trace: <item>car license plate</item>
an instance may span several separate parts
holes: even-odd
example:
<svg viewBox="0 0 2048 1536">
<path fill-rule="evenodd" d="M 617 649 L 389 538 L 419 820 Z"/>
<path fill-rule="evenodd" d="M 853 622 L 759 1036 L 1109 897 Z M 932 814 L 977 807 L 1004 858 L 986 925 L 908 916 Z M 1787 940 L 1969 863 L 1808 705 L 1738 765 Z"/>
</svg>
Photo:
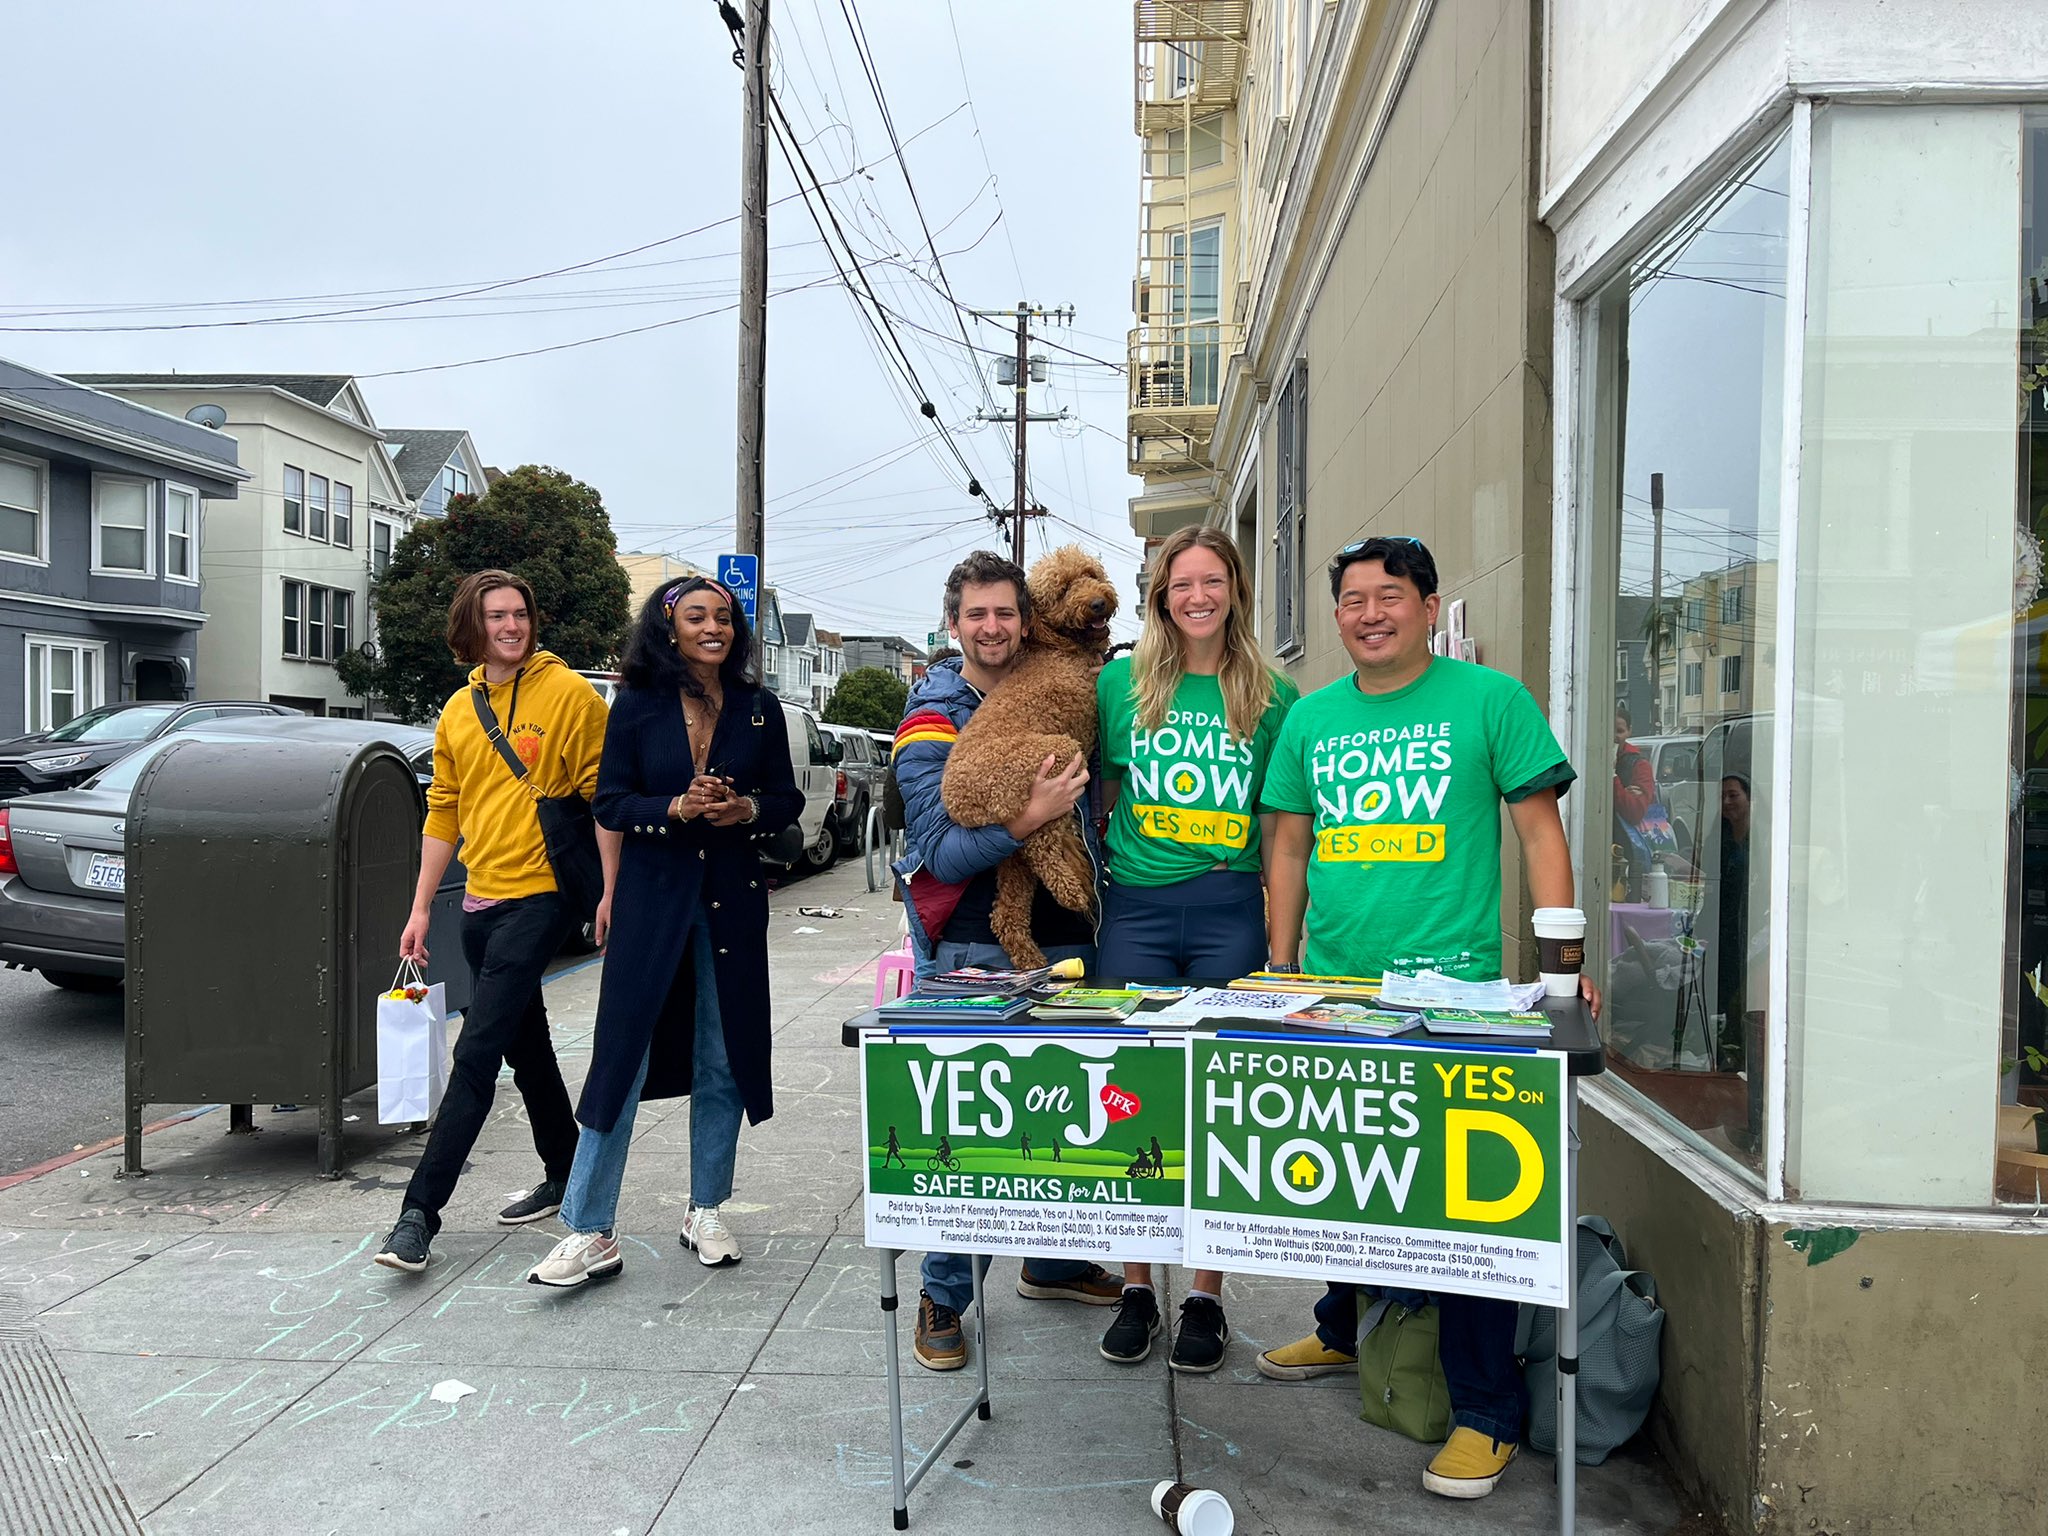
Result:
<svg viewBox="0 0 2048 1536">
<path fill-rule="evenodd" d="M 92 889 L 120 893 L 125 893 L 125 856 L 121 854 L 97 853 L 92 855 L 87 874 L 87 886 Z"/>
</svg>

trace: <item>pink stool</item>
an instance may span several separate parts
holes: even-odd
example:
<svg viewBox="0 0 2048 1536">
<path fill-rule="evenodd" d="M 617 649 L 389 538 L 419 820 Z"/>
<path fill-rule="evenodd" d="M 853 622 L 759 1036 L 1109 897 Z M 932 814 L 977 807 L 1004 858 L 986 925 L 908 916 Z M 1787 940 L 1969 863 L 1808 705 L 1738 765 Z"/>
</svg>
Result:
<svg viewBox="0 0 2048 1536">
<path fill-rule="evenodd" d="M 884 1003 L 907 994 L 913 987 L 915 959 L 910 950 L 909 939 L 906 935 L 899 949 L 886 953 L 878 958 L 875 983 L 874 1005 L 878 1007 Z"/>
</svg>

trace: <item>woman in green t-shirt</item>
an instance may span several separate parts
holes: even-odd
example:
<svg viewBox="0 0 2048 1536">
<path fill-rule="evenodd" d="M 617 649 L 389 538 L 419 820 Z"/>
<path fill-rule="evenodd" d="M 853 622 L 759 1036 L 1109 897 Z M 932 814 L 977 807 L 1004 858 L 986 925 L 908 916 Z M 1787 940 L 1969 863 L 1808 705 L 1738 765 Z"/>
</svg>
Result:
<svg viewBox="0 0 2048 1536">
<path fill-rule="evenodd" d="M 1191 526 L 1169 536 L 1152 561 L 1142 631 L 1133 654 L 1105 665 L 1098 679 L 1101 766 L 1108 817 L 1108 877 L 1096 970 L 1104 977 L 1225 984 L 1263 966 L 1267 957 L 1259 796 L 1280 723 L 1299 693 L 1292 681 L 1274 670 L 1256 641 L 1250 582 L 1236 545 L 1218 529 Z M 1169 1364 L 1179 1372 L 1211 1372 L 1221 1364 L 1229 1333 L 1220 1302 L 1221 1272 L 1201 1271 L 1184 1305 Z M 1104 1357 L 1125 1364 L 1145 1359 L 1162 1324 L 1148 1264 L 1127 1264 L 1125 1292 L 1100 1347 Z"/>
</svg>

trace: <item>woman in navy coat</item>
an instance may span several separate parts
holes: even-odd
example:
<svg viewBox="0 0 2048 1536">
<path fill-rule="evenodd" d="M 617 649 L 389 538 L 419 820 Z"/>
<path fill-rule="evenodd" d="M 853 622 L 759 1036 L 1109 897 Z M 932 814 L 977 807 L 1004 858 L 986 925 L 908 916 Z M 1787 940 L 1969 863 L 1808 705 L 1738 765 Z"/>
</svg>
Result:
<svg viewBox="0 0 2048 1536">
<path fill-rule="evenodd" d="M 739 1262 L 742 1253 L 718 1210 L 729 1197 L 742 1112 L 755 1124 L 771 1116 L 767 882 L 757 844 L 796 821 L 804 800 L 794 781 L 781 705 L 751 675 L 752 638 L 743 611 L 719 582 L 696 576 L 654 594 L 642 609 L 608 725 L 593 810 L 599 823 L 623 840 L 608 900 L 609 936 L 590 1069 L 576 1113 L 582 1129 L 560 1216 L 572 1233 L 528 1275 L 534 1283 L 566 1288 L 619 1273 L 624 1261 L 612 1228 L 637 1106 L 643 1100 L 691 1095 L 691 1188 L 681 1239 L 708 1267 Z"/>
</svg>

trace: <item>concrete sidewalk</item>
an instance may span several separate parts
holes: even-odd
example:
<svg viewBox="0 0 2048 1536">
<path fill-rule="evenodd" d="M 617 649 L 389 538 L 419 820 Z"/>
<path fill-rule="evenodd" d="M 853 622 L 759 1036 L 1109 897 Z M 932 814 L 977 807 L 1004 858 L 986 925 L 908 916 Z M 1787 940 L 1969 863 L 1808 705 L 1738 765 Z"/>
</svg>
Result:
<svg viewBox="0 0 2048 1536">
<path fill-rule="evenodd" d="M 705 1271 L 676 1241 L 687 1187 L 687 1101 L 643 1109 L 621 1212 L 628 1268 L 617 1282 L 558 1294 L 522 1282 L 559 1228 L 498 1229 L 494 1211 L 539 1175 L 521 1107 L 508 1079 L 423 1276 L 406 1276 L 371 1264 L 419 1148 L 375 1123 L 374 1093 L 351 1105 L 345 1178 L 316 1177 L 314 1115 L 256 1113 L 261 1135 L 227 1137 L 224 1111 L 163 1128 L 145 1142 L 148 1178 L 121 1180 L 112 1150 L 0 1192 L 0 1532 L 444 1532 L 477 1525 L 562 1534 L 858 1532 L 891 1529 L 876 1257 L 862 1246 L 856 1057 L 839 1044 L 839 1023 L 870 1000 L 873 957 L 895 944 L 898 910 L 848 866 L 777 894 L 771 923 L 778 1114 L 743 1134 L 731 1221 L 747 1252 L 738 1269 Z M 1145 1495 L 1156 1478 L 1179 1475 L 1228 1495 L 1241 1533 L 1555 1531 L 1551 1463 L 1528 1454 L 1483 1506 L 1452 1505 L 1419 1488 L 1429 1449 L 1361 1425 L 1353 1377 L 1282 1387 L 1252 1370 L 1255 1353 L 1306 1331 L 1314 1285 L 1233 1280 L 1225 1302 L 1235 1334 L 1227 1367 L 1212 1378 L 1172 1377 L 1161 1349 L 1141 1368 L 1112 1367 L 1095 1350 L 1108 1310 L 1019 1299 L 1011 1260 L 993 1269 L 994 1420 L 968 1426 L 910 1503 L 913 1531 L 1156 1533 Z M 1655 1466 L 1627 1452 L 1580 1476 L 1582 1532 L 1670 1532 L 1682 1511 Z M 600 971 L 595 963 L 557 978 L 548 989 L 556 1042 L 572 1091 L 585 1072 Z M 935 1378 L 910 1363 L 905 1305 L 906 1402 L 915 1452 L 950 1420 L 969 1377 Z M 796 907 L 844 903 L 839 919 L 802 918 Z M 447 1403 L 434 1395 L 447 1382 L 475 1389 Z"/>
</svg>

